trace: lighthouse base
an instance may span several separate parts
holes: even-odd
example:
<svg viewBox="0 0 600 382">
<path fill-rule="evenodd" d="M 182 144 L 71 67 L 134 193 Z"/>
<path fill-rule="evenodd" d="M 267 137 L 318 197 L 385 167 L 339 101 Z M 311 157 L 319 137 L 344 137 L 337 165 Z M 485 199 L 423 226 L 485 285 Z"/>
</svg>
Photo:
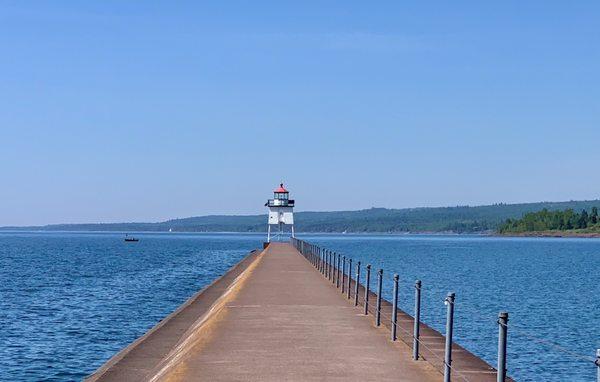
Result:
<svg viewBox="0 0 600 382">
<path fill-rule="evenodd" d="M 278 230 L 276 231 L 274 235 L 272 235 L 271 228 L 272 224 L 268 224 L 267 235 L 267 243 L 271 242 L 272 240 L 272 236 L 275 236 L 275 241 L 280 241 L 281 238 L 285 236 L 284 227 L 286 226 L 290 226 L 291 228 L 291 238 L 295 238 L 295 232 L 293 223 L 289 224 L 279 223 L 277 226 Z"/>
</svg>

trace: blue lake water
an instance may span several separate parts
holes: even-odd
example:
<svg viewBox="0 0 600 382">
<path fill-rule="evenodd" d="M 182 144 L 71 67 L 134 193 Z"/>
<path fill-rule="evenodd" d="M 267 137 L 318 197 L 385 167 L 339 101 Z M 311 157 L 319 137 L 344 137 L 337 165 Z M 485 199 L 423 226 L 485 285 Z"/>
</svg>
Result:
<svg viewBox="0 0 600 382">
<path fill-rule="evenodd" d="M 121 235 L 108 233 L 0 233 L 0 381 L 81 380 L 118 351 L 148 330 L 198 290 L 214 280 L 253 249 L 260 247 L 264 237 L 259 235 L 215 234 L 140 234 L 140 243 L 124 244 Z M 301 235 L 303 239 L 315 242 L 385 271 L 384 288 L 387 298 L 391 298 L 392 274 L 399 273 L 401 282 L 400 306 L 412 314 L 414 279 L 423 280 L 423 320 L 443 333 L 445 315 L 444 298 L 449 290 L 456 292 L 456 341 L 494 365 L 497 351 L 497 313 L 503 309 L 510 313 L 508 370 L 510 375 L 521 381 L 594 381 L 596 371 L 593 363 L 564 354 L 524 336 L 529 335 L 558 343 L 573 352 L 592 357 L 600 342 L 600 239 L 518 239 L 460 236 L 417 236 Z"/>
<path fill-rule="evenodd" d="M 260 247 L 264 237 L 255 235 L 207 235 L 141 234 L 139 243 L 124 243 L 122 235 L 101 233 L 86 234 L 80 233 L 0 233 L 0 381 L 78 381 L 92 372 L 115 353 L 144 333 L 201 288 L 207 285 L 241 259 L 252 249 Z"/>
</svg>

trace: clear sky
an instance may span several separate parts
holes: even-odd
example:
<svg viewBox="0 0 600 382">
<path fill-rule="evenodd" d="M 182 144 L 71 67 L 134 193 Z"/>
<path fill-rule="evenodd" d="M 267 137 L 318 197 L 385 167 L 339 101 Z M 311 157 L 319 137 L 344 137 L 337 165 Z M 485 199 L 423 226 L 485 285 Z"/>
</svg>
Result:
<svg viewBox="0 0 600 382">
<path fill-rule="evenodd" d="M 600 5 L 599 1 L 351 2 L 220 1 L 212 3 L 193 1 L 16 1 L 0 1 L 0 226 L 70 222 L 150 221 L 207 214 L 244 214 L 264 212 L 264 203 L 280 180 L 285 181 L 297 201 L 298 210 L 333 210 L 378 207 L 411 207 L 598 198 L 600 194 Z"/>
</svg>

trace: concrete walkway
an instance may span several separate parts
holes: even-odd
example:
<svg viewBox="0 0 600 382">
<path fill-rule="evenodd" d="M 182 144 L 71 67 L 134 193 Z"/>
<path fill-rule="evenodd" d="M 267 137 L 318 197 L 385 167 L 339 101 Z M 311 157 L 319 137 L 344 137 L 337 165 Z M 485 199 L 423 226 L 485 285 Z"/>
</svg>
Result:
<svg viewBox="0 0 600 382">
<path fill-rule="evenodd" d="M 410 348 L 401 342 L 390 342 L 388 329 L 373 326 L 372 316 L 366 317 L 334 288 L 289 244 L 273 243 L 243 272 L 208 312 L 198 319 L 165 358 L 154 367 L 144 380 L 153 381 L 326 381 L 335 380 L 354 381 L 441 381 L 442 375 L 426 361 L 412 361 Z"/>
</svg>

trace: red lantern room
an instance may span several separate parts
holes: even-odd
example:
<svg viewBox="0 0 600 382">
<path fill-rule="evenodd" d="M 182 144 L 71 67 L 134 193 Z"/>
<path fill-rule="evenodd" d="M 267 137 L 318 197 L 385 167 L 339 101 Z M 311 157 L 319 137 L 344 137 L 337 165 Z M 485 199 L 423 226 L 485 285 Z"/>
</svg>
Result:
<svg viewBox="0 0 600 382">
<path fill-rule="evenodd" d="M 280 206 L 290 207 L 294 207 L 294 200 L 289 200 L 289 192 L 284 187 L 282 182 L 279 187 L 274 190 L 274 198 L 268 200 L 265 206 L 271 207 Z"/>
</svg>

